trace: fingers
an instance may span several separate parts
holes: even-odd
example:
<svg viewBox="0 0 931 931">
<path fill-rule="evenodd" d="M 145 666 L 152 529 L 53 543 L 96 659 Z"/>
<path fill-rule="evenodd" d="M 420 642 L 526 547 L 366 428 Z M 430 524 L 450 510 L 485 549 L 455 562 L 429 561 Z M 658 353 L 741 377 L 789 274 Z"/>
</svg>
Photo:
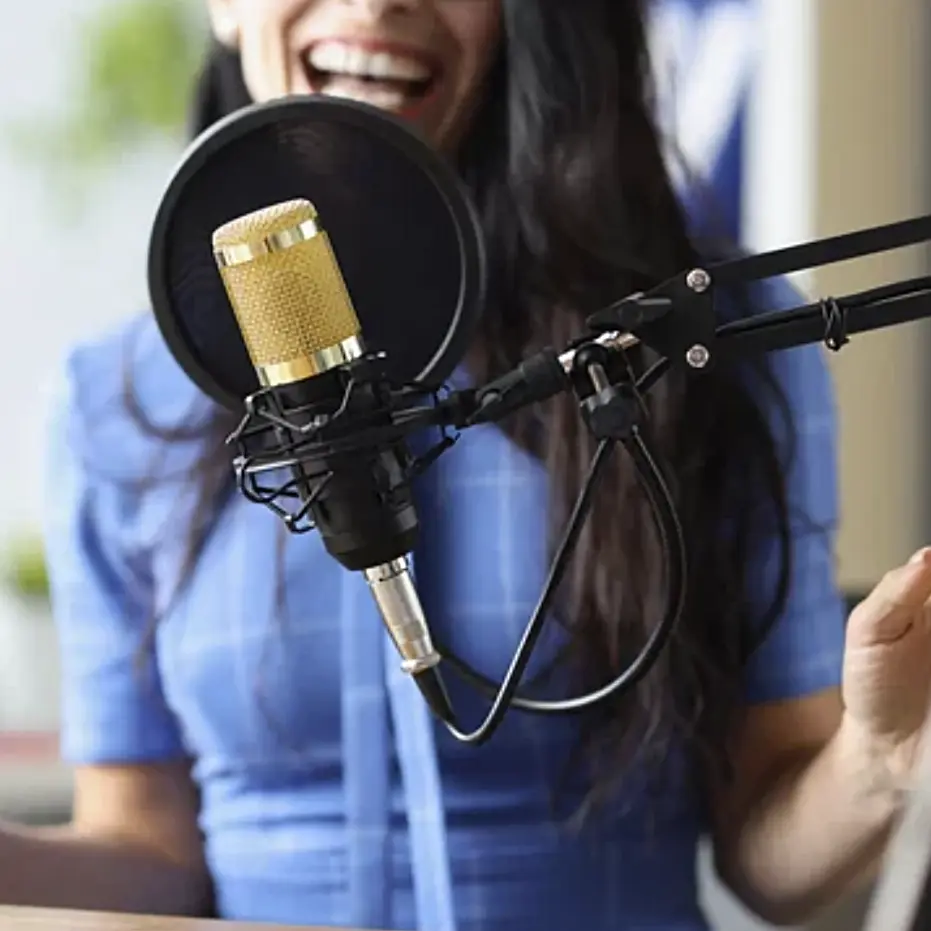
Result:
<svg viewBox="0 0 931 931">
<path fill-rule="evenodd" d="M 925 603 L 931 599 L 931 546 L 920 550 L 904 565 L 889 571 L 852 613 L 848 625 L 848 638 L 858 645 L 891 642 L 905 635 L 920 616 Z"/>
</svg>

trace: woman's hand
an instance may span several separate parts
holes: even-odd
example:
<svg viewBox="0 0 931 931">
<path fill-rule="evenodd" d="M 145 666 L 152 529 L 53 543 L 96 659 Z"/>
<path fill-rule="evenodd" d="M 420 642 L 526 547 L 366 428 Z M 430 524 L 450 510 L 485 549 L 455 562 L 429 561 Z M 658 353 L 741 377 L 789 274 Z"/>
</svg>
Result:
<svg viewBox="0 0 931 931">
<path fill-rule="evenodd" d="M 907 788 L 920 741 L 926 730 L 931 681 L 931 547 L 920 551 L 905 565 L 890 571 L 850 616 L 847 628 L 843 680 L 844 722 L 842 728 L 850 738 L 856 754 L 863 753 L 879 766 L 878 774 L 892 781 L 888 784 L 897 789 Z"/>
<path fill-rule="evenodd" d="M 721 873 L 732 890 L 754 912 L 774 924 L 802 925 L 824 906 L 875 875 L 910 784 L 923 735 L 931 732 L 928 710 L 931 695 L 931 548 L 916 554 L 908 564 L 889 572 L 852 614 L 848 620 L 841 700 L 835 688 L 799 699 L 751 708 L 740 732 L 734 779 L 726 784 L 715 806 L 715 851 Z"/>
</svg>

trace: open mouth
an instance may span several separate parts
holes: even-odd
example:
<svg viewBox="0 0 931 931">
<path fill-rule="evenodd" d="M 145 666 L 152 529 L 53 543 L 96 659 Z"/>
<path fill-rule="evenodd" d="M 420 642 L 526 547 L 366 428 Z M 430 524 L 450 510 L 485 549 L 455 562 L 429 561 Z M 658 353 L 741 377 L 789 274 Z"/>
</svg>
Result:
<svg viewBox="0 0 931 931">
<path fill-rule="evenodd" d="M 339 41 L 324 41 L 316 44 L 303 56 L 310 85 L 314 92 L 357 100 L 385 109 L 402 112 L 411 110 L 428 98 L 438 82 L 440 70 L 437 65 L 419 56 L 381 47 L 362 46 Z"/>
</svg>

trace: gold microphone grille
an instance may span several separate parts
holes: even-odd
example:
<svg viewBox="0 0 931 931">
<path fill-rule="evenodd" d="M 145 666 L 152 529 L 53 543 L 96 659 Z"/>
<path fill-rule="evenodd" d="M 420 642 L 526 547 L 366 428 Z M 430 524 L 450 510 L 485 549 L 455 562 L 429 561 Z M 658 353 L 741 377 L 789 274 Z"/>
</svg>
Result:
<svg viewBox="0 0 931 931">
<path fill-rule="evenodd" d="M 213 252 L 252 362 L 265 383 L 278 383 L 315 374 L 362 352 L 358 341 L 360 327 L 353 305 L 326 232 L 319 226 L 316 210 L 308 200 L 294 200 L 249 213 L 222 226 L 213 233 Z"/>
</svg>

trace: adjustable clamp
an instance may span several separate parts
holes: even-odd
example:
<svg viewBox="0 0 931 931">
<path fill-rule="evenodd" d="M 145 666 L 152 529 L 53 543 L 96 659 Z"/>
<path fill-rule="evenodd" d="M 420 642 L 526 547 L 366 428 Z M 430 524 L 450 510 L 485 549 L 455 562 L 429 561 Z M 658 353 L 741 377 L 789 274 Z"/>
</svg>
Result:
<svg viewBox="0 0 931 931">
<path fill-rule="evenodd" d="M 632 295 L 590 316 L 587 321 L 589 328 L 599 332 L 614 330 L 629 332 L 636 336 L 642 344 L 674 363 L 682 359 L 693 370 L 705 370 L 713 360 L 717 323 L 714 308 L 714 281 L 711 273 L 703 268 L 696 268 L 670 279 L 648 292 Z"/>
</svg>

